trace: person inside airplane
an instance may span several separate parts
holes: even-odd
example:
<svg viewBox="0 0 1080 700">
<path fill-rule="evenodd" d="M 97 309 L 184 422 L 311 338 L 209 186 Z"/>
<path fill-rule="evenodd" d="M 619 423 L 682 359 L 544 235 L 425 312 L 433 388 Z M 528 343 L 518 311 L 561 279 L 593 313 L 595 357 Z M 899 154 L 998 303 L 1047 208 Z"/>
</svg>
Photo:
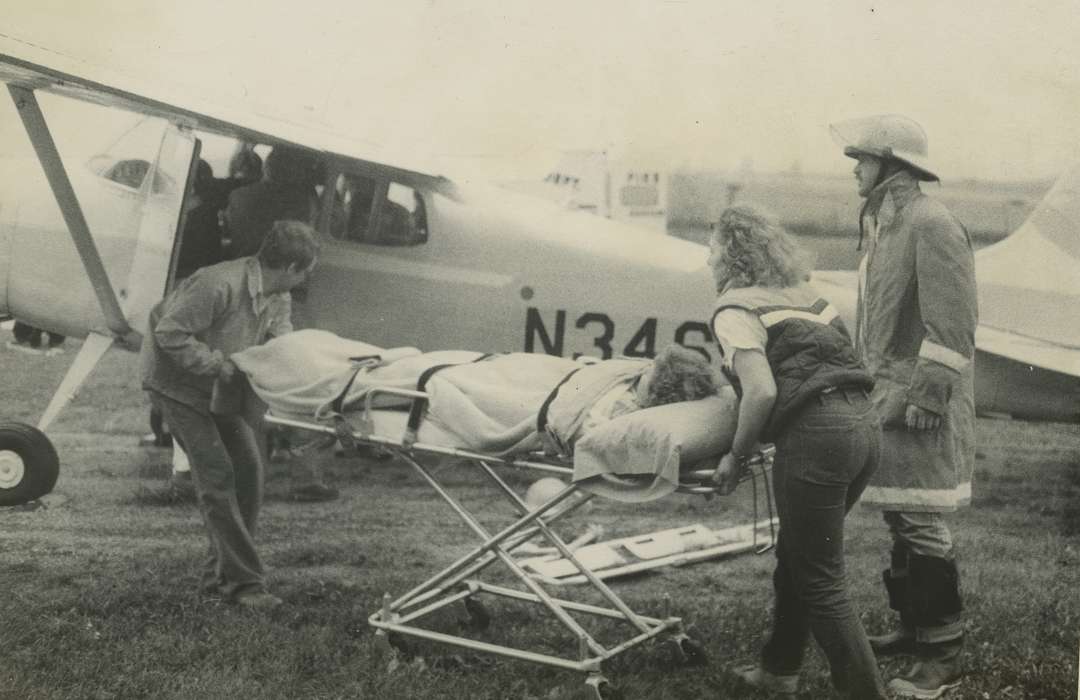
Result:
<svg viewBox="0 0 1080 700">
<path fill-rule="evenodd" d="M 212 544 L 209 559 L 203 573 L 201 591 L 211 595 L 221 594 L 238 604 L 255 609 L 274 608 L 283 602 L 266 590 L 264 570 L 252 537 L 262 498 L 264 470 L 253 427 L 233 400 L 242 389 L 233 384 L 237 368 L 228 357 L 237 351 L 292 332 L 290 290 L 306 280 L 315 266 L 318 244 L 314 231 L 302 221 L 275 221 L 256 255 L 224 262 L 197 270 L 152 310 L 141 356 L 143 386 L 162 413 L 173 434 L 189 456 L 200 509 Z"/>
<path fill-rule="evenodd" d="M 293 220 L 312 224 L 318 207 L 313 180 L 315 161 L 307 152 L 289 146 L 276 146 L 266 159 L 263 180 L 237 189 L 229 195 L 224 217 L 229 241 L 227 256 L 232 259 L 253 255 L 259 248 L 263 238 L 275 220 Z"/>
<path fill-rule="evenodd" d="M 884 688 L 872 649 L 847 591 L 843 545 L 845 515 L 859 498 L 880 458 L 881 427 L 868 395 L 874 380 L 864 367 L 835 308 L 808 285 L 809 272 L 800 249 L 775 218 L 745 205 L 725 209 L 711 234 L 709 262 L 719 294 L 711 325 L 723 359 L 722 367 L 740 396 L 737 425 L 730 451 L 720 459 L 714 478 L 724 486 L 744 470 L 745 461 L 759 441 L 774 442 L 773 488 L 780 525 L 774 581 L 776 601 L 772 632 L 758 663 L 736 669 L 735 673 L 751 686 L 786 693 L 796 693 L 800 669 L 811 633 L 828 658 L 834 685 L 849 698 L 885 698 Z"/>
<path fill-rule="evenodd" d="M 217 203 L 214 198 L 214 179 L 211 167 L 205 160 L 199 159 L 191 191 L 185 201 L 185 217 L 177 265 L 176 278 L 178 282 L 187 277 L 197 269 L 220 262 L 224 259 L 221 230 L 219 224 Z"/>
<path fill-rule="evenodd" d="M 236 183 L 237 187 L 253 184 L 260 181 L 263 177 L 264 164 L 263 160 L 253 148 L 246 145 L 239 148 L 229 160 L 229 169 L 228 178 Z"/>
</svg>

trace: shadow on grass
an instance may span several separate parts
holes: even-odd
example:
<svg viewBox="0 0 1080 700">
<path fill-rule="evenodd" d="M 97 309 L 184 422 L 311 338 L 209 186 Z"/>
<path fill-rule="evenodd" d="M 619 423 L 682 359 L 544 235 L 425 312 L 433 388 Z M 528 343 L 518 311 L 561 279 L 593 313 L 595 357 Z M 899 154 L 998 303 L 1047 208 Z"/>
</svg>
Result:
<svg viewBox="0 0 1080 700">
<path fill-rule="evenodd" d="M 188 492 L 179 490 L 166 483 L 160 486 L 154 487 L 138 486 L 126 503 L 133 505 L 145 507 L 187 507 L 196 505 L 196 498 L 193 492 Z"/>
<path fill-rule="evenodd" d="M 331 544 L 318 544 L 291 548 L 284 552 L 276 554 L 272 559 L 274 566 L 304 568 L 332 565 L 343 565 L 353 567 L 363 567 L 367 561 L 367 556 L 356 551 L 355 547 Z"/>
</svg>

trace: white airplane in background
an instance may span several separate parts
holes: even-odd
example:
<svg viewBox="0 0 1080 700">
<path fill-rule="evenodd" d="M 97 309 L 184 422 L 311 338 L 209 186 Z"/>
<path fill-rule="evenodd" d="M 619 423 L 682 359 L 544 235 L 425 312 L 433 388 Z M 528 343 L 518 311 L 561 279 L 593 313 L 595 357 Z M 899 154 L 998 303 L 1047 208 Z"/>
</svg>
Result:
<svg viewBox="0 0 1080 700">
<path fill-rule="evenodd" d="M 651 356 L 666 343 L 676 342 L 713 354 L 705 318 L 715 296 L 703 246 L 595 217 L 501 189 L 462 186 L 419 163 L 384 152 L 364 140 L 267 116 L 260 110 L 215 104 L 171 90 L 163 79 L 151 84 L 10 38 L 0 37 L 0 80 L 6 83 L 49 185 L 5 188 L 0 194 L 0 310 L 39 327 L 86 340 L 36 428 L 19 423 L 0 424 L 0 505 L 16 504 L 47 494 L 57 479 L 59 459 L 44 432 L 111 345 L 137 349 L 149 310 L 174 283 L 176 262 L 183 247 L 183 211 L 201 149 L 200 133 L 251 143 L 302 148 L 315 157 L 326 174 L 317 229 L 322 247 L 319 270 L 295 305 L 298 325 L 320 328 L 380 346 L 542 352 L 560 355 Z M 1080 245 L 1080 171 L 1074 171 L 1047 198 L 1052 213 L 1037 209 L 1028 235 L 1046 243 L 1036 250 L 1056 257 L 1053 277 L 1039 257 L 1019 257 L 1018 273 L 1042 276 L 1047 288 L 1010 288 L 981 276 L 984 325 L 980 329 L 979 399 L 983 408 L 1045 419 L 1074 420 L 1080 412 L 1080 344 L 1047 332 L 1061 323 L 1065 333 L 1078 334 L 1077 250 Z M 150 116 L 104 153 L 68 170 L 62 161 L 35 95 L 44 91 Z M 1055 303 L 1053 322 L 1032 324 L 1033 314 L 988 311 L 987 304 L 1010 300 L 1009 291 Z M 835 273 L 819 275 L 824 293 L 850 310 L 853 291 Z M 333 217 L 338 198 L 356 203 L 362 190 L 375 192 L 342 222 Z M 980 253 L 980 274 L 993 257 Z"/>
<path fill-rule="evenodd" d="M 506 187 L 554 201 L 567 208 L 596 214 L 605 218 L 632 224 L 662 235 L 667 233 L 668 209 L 669 171 L 659 160 L 627 155 L 615 155 L 606 150 L 578 150 L 565 152 L 551 171 L 546 174 L 542 181 L 516 181 L 505 183 Z"/>
</svg>

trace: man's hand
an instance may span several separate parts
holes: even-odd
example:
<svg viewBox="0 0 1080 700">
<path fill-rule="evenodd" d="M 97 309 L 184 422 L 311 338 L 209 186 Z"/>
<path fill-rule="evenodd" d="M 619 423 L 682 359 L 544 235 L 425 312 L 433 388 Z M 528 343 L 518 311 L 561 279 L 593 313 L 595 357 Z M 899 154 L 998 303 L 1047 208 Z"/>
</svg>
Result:
<svg viewBox="0 0 1080 700">
<path fill-rule="evenodd" d="M 733 454 L 729 452 L 722 457 L 712 476 L 712 481 L 718 485 L 721 495 L 728 495 L 734 490 L 738 483 L 742 470 L 739 464 L 739 460 Z"/>
<path fill-rule="evenodd" d="M 234 363 L 230 360 L 225 360 L 219 370 L 219 379 L 225 383 L 230 383 L 234 378 L 237 372 L 237 369 Z"/>
<path fill-rule="evenodd" d="M 942 422 L 942 417 L 938 414 L 920 407 L 909 403 L 906 409 L 905 422 L 906 426 L 910 430 L 930 431 L 940 429 Z"/>
</svg>

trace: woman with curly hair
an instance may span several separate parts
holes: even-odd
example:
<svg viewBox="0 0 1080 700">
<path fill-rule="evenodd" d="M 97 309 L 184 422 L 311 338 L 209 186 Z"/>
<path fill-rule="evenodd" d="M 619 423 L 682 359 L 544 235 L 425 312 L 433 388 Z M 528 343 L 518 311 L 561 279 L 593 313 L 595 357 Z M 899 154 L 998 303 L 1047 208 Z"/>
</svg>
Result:
<svg viewBox="0 0 1080 700">
<path fill-rule="evenodd" d="M 709 261 L 719 294 L 711 325 L 723 358 L 722 367 L 741 398 L 732 450 L 720 460 L 714 477 L 726 490 L 733 487 L 757 441 L 776 444 L 773 485 L 780 523 L 774 584 L 776 599 L 772 632 L 762 651 L 760 663 L 735 670 L 744 681 L 756 687 L 787 693 L 796 692 L 799 672 L 811 633 L 829 660 L 834 687 L 854 698 L 884 698 L 884 690 L 874 656 L 847 592 L 843 551 L 844 518 L 861 494 L 879 459 L 880 424 L 867 396 L 874 382 L 859 360 L 837 311 L 808 285 L 809 274 L 804 254 L 774 218 L 751 207 L 739 206 L 724 210 L 711 236 Z"/>
</svg>

